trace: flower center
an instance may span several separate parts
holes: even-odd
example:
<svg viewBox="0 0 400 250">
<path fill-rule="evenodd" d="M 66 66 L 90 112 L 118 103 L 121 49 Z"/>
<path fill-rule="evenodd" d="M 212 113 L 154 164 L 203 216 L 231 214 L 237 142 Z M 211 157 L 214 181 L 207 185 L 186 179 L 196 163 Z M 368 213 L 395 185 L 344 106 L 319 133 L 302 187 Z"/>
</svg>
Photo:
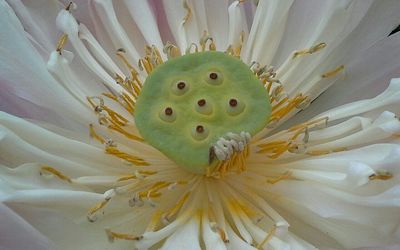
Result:
<svg viewBox="0 0 400 250">
<path fill-rule="evenodd" d="M 135 116 L 135 122 L 144 140 L 159 150 L 180 166 L 193 173 L 204 174 L 213 169 L 223 161 L 228 160 L 244 150 L 251 137 L 264 128 L 269 121 L 271 109 L 268 93 L 263 85 L 246 64 L 234 57 L 221 52 L 210 51 L 190 54 L 169 60 L 155 69 L 147 78 L 136 103 Z"/>
</svg>

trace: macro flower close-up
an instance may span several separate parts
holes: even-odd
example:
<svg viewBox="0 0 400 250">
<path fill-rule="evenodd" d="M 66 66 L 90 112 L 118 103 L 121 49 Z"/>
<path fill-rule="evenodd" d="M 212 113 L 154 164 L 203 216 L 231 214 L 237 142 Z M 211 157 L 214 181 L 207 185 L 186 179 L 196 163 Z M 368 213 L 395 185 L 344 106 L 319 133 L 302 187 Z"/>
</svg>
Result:
<svg viewBox="0 0 400 250">
<path fill-rule="evenodd" d="M 400 249 L 400 56 L 400 2 L 395 0 L 78 0 L 74 2 L 53 0 L 0 0 L 0 250 L 31 249 L 172 249 L 246 250 L 257 249 Z"/>
</svg>

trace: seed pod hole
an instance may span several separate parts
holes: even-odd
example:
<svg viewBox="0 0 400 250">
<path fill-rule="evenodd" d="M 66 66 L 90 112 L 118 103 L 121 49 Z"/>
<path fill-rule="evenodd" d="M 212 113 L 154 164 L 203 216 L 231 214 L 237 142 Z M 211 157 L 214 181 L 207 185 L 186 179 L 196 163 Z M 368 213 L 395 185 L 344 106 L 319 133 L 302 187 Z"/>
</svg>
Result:
<svg viewBox="0 0 400 250">
<path fill-rule="evenodd" d="M 208 129 L 203 125 L 196 125 L 192 130 L 192 136 L 195 140 L 199 141 L 203 140 L 208 137 L 209 133 Z"/>
<path fill-rule="evenodd" d="M 171 86 L 171 89 L 174 94 L 179 96 L 185 94 L 189 89 L 189 85 L 187 81 L 182 80 L 178 80 L 178 81 L 173 82 Z"/>
<path fill-rule="evenodd" d="M 230 98 L 227 103 L 226 107 L 226 111 L 229 115 L 234 116 L 241 114 L 244 110 L 245 108 L 245 104 L 237 98 Z"/>
<path fill-rule="evenodd" d="M 212 114 L 213 110 L 213 108 L 210 102 L 203 98 L 201 99 L 199 99 L 195 105 L 195 110 L 199 113 L 204 115 L 208 115 Z"/>
<path fill-rule="evenodd" d="M 219 85 L 223 83 L 223 77 L 222 73 L 221 73 L 217 71 L 209 71 L 205 79 L 207 83 L 211 85 Z"/>
<path fill-rule="evenodd" d="M 159 112 L 159 117 L 164 121 L 169 123 L 175 121 L 176 117 L 176 115 L 172 108 L 171 107 L 167 107 L 163 109 Z"/>
</svg>

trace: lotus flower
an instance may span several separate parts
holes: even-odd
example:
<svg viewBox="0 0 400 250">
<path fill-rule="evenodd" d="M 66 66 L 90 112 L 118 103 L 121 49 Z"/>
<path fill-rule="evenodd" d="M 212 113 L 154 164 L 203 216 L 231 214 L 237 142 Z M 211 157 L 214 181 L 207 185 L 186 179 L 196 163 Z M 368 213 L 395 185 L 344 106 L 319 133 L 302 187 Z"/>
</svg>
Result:
<svg viewBox="0 0 400 250">
<path fill-rule="evenodd" d="M 393 31 L 400 22 L 400 5 L 398 1 L 365 1 L 263 0 L 257 1 L 199 0 L 129 1 L 93 0 L 62 4 L 51 0 L 30 1 L 4 0 L 0 2 L 0 81 L 1 85 L 0 170 L 0 249 L 339 249 L 396 247 L 400 242 L 400 187 L 399 183 L 400 139 L 400 70 L 400 34 Z"/>
</svg>

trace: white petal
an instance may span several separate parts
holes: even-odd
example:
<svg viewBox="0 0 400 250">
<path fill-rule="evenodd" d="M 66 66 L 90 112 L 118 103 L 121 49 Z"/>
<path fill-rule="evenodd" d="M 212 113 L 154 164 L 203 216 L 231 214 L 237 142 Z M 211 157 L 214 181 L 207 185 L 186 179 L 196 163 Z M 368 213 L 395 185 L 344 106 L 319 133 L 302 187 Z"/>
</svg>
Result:
<svg viewBox="0 0 400 250">
<path fill-rule="evenodd" d="M 188 20 L 184 23 L 184 19 L 188 11 L 184 7 L 183 1 L 174 1 L 164 0 L 163 3 L 167 19 L 172 33 L 176 41 L 178 46 L 181 50 L 183 52 L 189 47 L 191 43 L 198 43 L 200 39 L 201 33 L 198 29 L 197 24 L 195 18 L 192 13 Z M 189 8 L 193 8 L 190 1 L 186 1 Z"/>
<path fill-rule="evenodd" d="M 397 79 L 392 79 L 388 88 L 384 92 L 377 96 L 371 99 L 364 100 L 358 101 L 344 105 L 323 113 L 316 117 L 320 117 L 329 116 L 329 120 L 332 121 L 344 118 L 351 116 L 368 112 L 369 113 L 374 113 L 373 118 L 378 114 L 384 110 L 389 110 L 395 113 L 399 113 L 400 91 L 400 78 Z"/>
<path fill-rule="evenodd" d="M 100 1 L 94 0 L 93 3 L 96 9 L 98 15 L 106 29 L 110 37 L 114 44 L 115 48 L 123 48 L 126 50 L 129 57 L 133 62 L 137 62 L 140 58 L 138 50 L 135 45 L 131 41 L 123 27 L 119 21 L 116 14 L 112 1 L 109 0 L 105 1 Z"/>
<path fill-rule="evenodd" d="M 211 229 L 211 225 L 207 214 L 203 212 L 202 216 L 202 220 L 201 224 L 202 228 L 202 236 L 206 249 L 225 250 L 227 249 L 219 234 L 215 232 Z"/>
<path fill-rule="evenodd" d="M 154 45 L 162 52 L 163 46 L 157 24 L 157 21 L 154 13 L 152 12 L 150 4 L 148 1 L 135 1 L 125 0 L 124 2 L 131 16 L 137 25 L 146 40 L 147 44 Z"/>
<path fill-rule="evenodd" d="M 187 222 L 182 226 L 175 232 L 170 236 L 168 238 L 164 244 L 161 249 L 163 250 L 182 249 L 187 249 L 200 250 L 199 236 L 200 234 L 199 230 L 200 226 L 200 220 L 199 216 L 195 216 Z"/>
<path fill-rule="evenodd" d="M 245 37 L 248 33 L 248 30 L 247 25 L 245 21 L 245 15 L 244 10 L 242 6 L 239 1 L 233 1 L 235 2 L 231 3 L 228 9 L 229 17 L 229 22 L 228 45 L 232 45 L 232 46 L 236 47 L 240 46 L 242 32 L 244 32 Z"/>
</svg>

